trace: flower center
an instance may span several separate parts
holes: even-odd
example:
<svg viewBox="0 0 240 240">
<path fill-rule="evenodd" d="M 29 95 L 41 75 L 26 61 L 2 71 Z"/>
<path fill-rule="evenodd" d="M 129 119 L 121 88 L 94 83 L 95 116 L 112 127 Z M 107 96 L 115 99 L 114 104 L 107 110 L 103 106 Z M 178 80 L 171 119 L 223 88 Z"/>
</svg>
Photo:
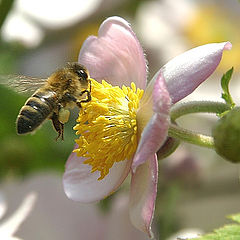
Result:
<svg viewBox="0 0 240 240">
<path fill-rule="evenodd" d="M 143 94 L 143 90 L 137 89 L 134 83 L 131 84 L 131 88 L 124 86 L 122 88 L 118 87 L 114 87 L 103 80 L 100 84 L 92 78 L 91 82 L 92 86 L 91 94 L 92 98 L 91 102 L 83 103 L 77 120 L 78 124 L 73 129 L 78 131 L 76 133 L 80 137 L 75 141 L 80 147 L 74 150 L 77 154 L 77 156 L 86 158 L 87 159 L 83 162 L 92 166 L 92 172 L 99 171 L 101 175 L 98 180 L 102 179 L 108 174 L 110 169 L 115 162 L 119 162 L 125 160 L 130 160 L 135 152 L 137 147 L 137 132 L 136 113 L 139 105 L 139 101 Z"/>
</svg>

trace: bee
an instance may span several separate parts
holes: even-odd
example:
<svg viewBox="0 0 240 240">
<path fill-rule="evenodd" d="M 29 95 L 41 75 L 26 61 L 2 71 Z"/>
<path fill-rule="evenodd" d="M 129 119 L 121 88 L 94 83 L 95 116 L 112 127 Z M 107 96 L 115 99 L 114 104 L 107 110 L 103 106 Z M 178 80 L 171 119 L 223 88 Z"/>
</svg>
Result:
<svg viewBox="0 0 240 240">
<path fill-rule="evenodd" d="M 41 79 L 19 76 L 12 78 L 9 82 L 10 87 L 14 88 L 18 92 L 34 92 L 31 97 L 29 97 L 22 108 L 20 110 L 16 122 L 17 133 L 21 135 L 34 132 L 47 119 L 51 120 L 54 128 L 58 134 L 56 140 L 60 138 L 63 140 L 64 124 L 68 121 L 70 113 L 68 109 L 77 106 L 81 108 L 81 103 L 91 101 L 91 81 L 88 70 L 83 66 L 75 62 L 73 63 L 69 63 L 64 67 L 51 74 L 47 79 Z"/>
</svg>

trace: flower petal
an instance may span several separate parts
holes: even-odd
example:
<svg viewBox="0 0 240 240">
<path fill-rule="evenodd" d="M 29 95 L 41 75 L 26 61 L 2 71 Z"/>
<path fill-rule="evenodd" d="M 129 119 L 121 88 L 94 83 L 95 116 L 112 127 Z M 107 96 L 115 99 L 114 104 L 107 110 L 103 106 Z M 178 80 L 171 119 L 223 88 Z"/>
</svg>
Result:
<svg viewBox="0 0 240 240">
<path fill-rule="evenodd" d="M 64 190 L 66 194 L 70 199 L 84 203 L 96 202 L 104 198 L 115 191 L 124 180 L 128 174 L 130 170 L 131 162 L 126 160 L 114 164 L 109 173 L 105 178 L 101 180 L 96 180 L 100 177 L 100 173 L 98 171 L 91 173 L 91 166 L 82 162 L 86 159 L 77 156 L 76 153 L 72 153 L 67 161 L 66 166 L 65 172 L 63 178 L 63 182 Z"/>
<path fill-rule="evenodd" d="M 230 50 L 232 46 L 230 42 L 224 42 L 222 43 L 214 43 L 208 44 L 191 49 L 176 57 L 171 60 L 156 73 L 152 81 L 148 87 L 151 90 L 153 87 L 154 82 L 160 72 L 163 72 L 164 78 L 165 78 L 168 90 L 173 104 L 185 97 L 191 93 L 204 81 L 212 74 L 220 62 L 224 50 Z"/>
<path fill-rule="evenodd" d="M 91 77 L 99 81 L 105 80 L 113 85 L 123 86 L 123 84 L 130 86 L 131 82 L 134 82 L 138 88 L 145 89 L 146 85 L 146 63 L 142 48 L 137 39 L 128 22 L 119 17 L 110 17 L 103 22 L 100 27 L 98 37 L 90 36 L 84 43 L 81 49 L 79 57 L 79 62 L 88 68 Z"/>
<path fill-rule="evenodd" d="M 161 147 L 165 141 L 167 136 L 169 121 L 169 113 L 171 102 L 169 94 L 167 90 L 166 85 L 164 79 L 160 73 L 155 82 L 155 83 L 152 95 L 148 97 L 148 101 L 153 103 L 152 111 L 153 113 L 150 120 L 149 120 L 142 133 L 140 139 L 137 150 L 133 159 L 132 167 L 133 171 L 141 164 L 143 163 Z M 146 112 L 149 111 L 149 105 L 144 103 L 137 113 L 138 133 L 142 128 L 144 126 L 141 126 L 142 122 L 146 122 Z M 153 99 L 150 101 L 151 97 Z"/>
<path fill-rule="evenodd" d="M 112 200 L 111 203 L 111 209 L 112 210 L 107 213 L 106 231 L 107 230 L 103 239 L 106 240 L 146 240 L 146 235 L 142 232 L 141 232 L 137 229 L 131 223 L 129 216 L 129 197 L 126 193 L 126 192 L 121 191 L 123 192 L 117 194 L 117 197 Z M 95 239 L 100 240 L 99 238 L 95 238 Z"/>
<path fill-rule="evenodd" d="M 148 160 L 148 161 L 143 164 L 137 168 L 136 172 L 132 176 L 131 186 L 130 199 L 130 217 L 131 221 L 135 227 L 142 231 L 147 233 L 150 238 L 154 236 L 151 231 L 151 225 L 153 217 L 155 206 L 155 201 L 157 192 L 158 170 L 158 164 L 156 154 L 151 155 Z"/>
<path fill-rule="evenodd" d="M 25 220 L 28 216 L 32 210 L 37 199 L 37 193 L 35 192 L 30 192 L 24 199 L 20 206 L 19 207 L 11 216 L 2 223 L 1 224 L 1 230 L 0 235 L 3 236 L 9 236 L 9 238 L 16 232 L 17 232 L 20 226 Z"/>
</svg>

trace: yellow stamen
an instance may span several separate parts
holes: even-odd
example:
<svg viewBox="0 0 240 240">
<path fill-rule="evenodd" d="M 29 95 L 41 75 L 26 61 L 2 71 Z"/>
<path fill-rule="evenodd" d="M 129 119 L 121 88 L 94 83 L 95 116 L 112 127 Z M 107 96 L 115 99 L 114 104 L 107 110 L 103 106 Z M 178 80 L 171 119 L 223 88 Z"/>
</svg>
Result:
<svg viewBox="0 0 240 240">
<path fill-rule="evenodd" d="M 100 84 L 92 78 L 92 88 L 91 92 L 92 100 L 86 103 L 82 103 L 82 109 L 81 109 L 77 120 L 78 124 L 73 128 L 78 131 L 75 133 L 80 136 L 76 141 L 80 148 L 74 150 L 78 156 L 86 158 L 87 159 L 83 162 L 92 166 L 92 172 L 99 171 L 101 175 L 98 179 L 99 180 L 103 179 L 109 172 L 109 170 L 115 162 L 119 162 L 125 160 L 125 159 L 130 160 L 137 148 L 137 133 L 136 112 L 143 94 L 143 90 L 137 89 L 134 83 L 131 84 L 131 88 L 124 86 L 122 88 L 118 87 L 114 87 L 103 80 Z"/>
</svg>

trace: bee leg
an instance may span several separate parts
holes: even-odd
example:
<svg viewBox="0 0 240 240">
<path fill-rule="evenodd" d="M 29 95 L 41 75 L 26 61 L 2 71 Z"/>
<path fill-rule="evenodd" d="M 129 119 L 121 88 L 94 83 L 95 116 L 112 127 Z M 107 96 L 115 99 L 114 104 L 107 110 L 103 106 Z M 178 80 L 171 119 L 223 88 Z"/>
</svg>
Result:
<svg viewBox="0 0 240 240">
<path fill-rule="evenodd" d="M 83 100 L 79 100 L 73 96 L 68 93 L 65 94 L 65 97 L 70 100 L 76 103 L 76 104 L 79 108 L 83 108 L 82 107 L 81 103 L 83 102 L 87 102 L 91 101 L 91 94 L 89 90 L 83 90 L 80 94 L 81 97 L 84 93 L 87 93 L 87 98 Z"/>
<path fill-rule="evenodd" d="M 83 100 L 79 101 L 82 102 L 87 102 L 91 101 L 92 97 L 91 96 L 91 90 L 89 91 L 90 90 L 85 90 L 83 91 L 82 91 L 80 95 L 82 96 L 84 93 L 87 93 L 87 98 Z"/>
<path fill-rule="evenodd" d="M 70 94 L 69 93 L 65 93 L 64 97 L 67 99 L 72 101 L 76 103 L 76 105 L 80 108 L 82 108 L 81 103 L 81 101 L 80 101 L 76 98 Z"/>
<path fill-rule="evenodd" d="M 57 139 L 56 137 L 56 142 L 61 136 L 61 140 L 64 140 L 64 135 L 63 137 L 64 129 L 64 124 L 61 123 L 58 119 L 58 115 L 54 112 L 51 118 L 53 125 L 54 128 L 58 134 Z"/>
<path fill-rule="evenodd" d="M 76 101 L 76 105 L 80 108 L 82 108 L 81 101 Z"/>
<path fill-rule="evenodd" d="M 75 102 L 77 101 L 77 99 L 69 93 L 67 92 L 66 92 L 63 97 L 63 99 L 67 100 L 70 101 L 68 100 Z"/>
<path fill-rule="evenodd" d="M 76 103 L 79 108 L 83 107 L 81 106 L 81 102 L 82 103 L 91 101 L 91 95 L 90 91 L 86 90 L 85 90 L 81 92 L 80 96 L 81 96 L 85 93 L 87 93 L 87 98 L 82 100 L 77 100 Z"/>
</svg>

